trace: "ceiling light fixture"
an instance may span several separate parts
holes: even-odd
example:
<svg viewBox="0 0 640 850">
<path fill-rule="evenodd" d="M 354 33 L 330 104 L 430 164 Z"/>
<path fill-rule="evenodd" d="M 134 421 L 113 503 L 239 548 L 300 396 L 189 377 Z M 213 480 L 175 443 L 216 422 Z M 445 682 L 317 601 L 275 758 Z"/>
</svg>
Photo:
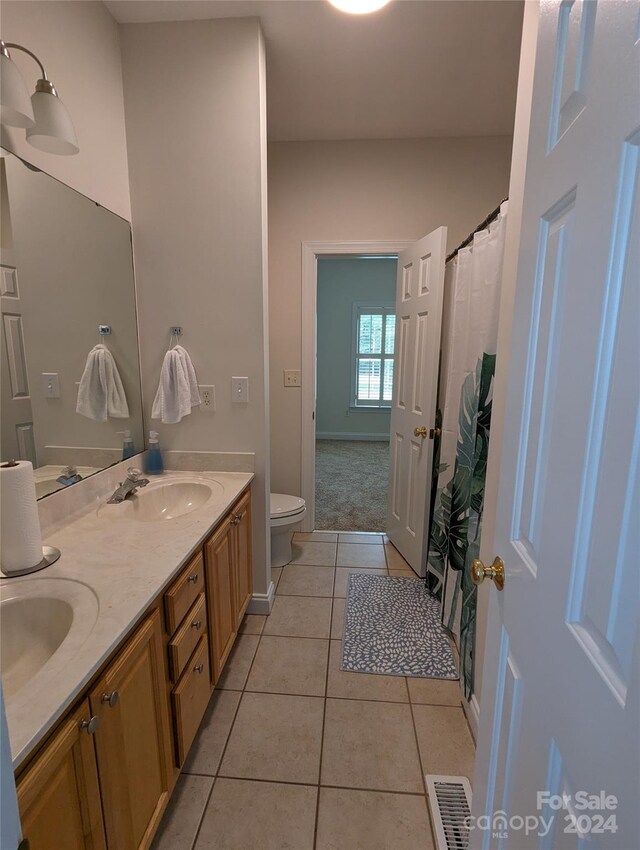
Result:
<svg viewBox="0 0 640 850">
<path fill-rule="evenodd" d="M 357 15 L 368 14 L 379 10 L 388 4 L 391 0 L 328 0 L 333 6 L 343 12 Z"/>
<path fill-rule="evenodd" d="M 47 77 L 44 67 L 36 55 L 26 48 L 18 44 L 0 41 L 1 76 L 0 106 L 0 120 L 2 124 L 26 129 L 26 137 L 28 142 L 37 149 L 50 153 L 62 155 L 73 155 L 79 152 L 76 134 L 68 111 L 60 99 L 53 84 Z M 8 48 L 16 49 L 29 55 L 39 66 L 42 77 L 36 82 L 35 91 L 30 100 L 25 82 L 17 67 L 11 58 Z"/>
</svg>

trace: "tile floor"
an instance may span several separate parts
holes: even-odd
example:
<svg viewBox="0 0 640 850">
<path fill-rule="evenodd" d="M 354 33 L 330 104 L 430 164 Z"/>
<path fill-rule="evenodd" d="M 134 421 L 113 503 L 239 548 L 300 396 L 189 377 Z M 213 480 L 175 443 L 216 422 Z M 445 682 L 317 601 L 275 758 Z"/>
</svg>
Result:
<svg viewBox="0 0 640 850">
<path fill-rule="evenodd" d="M 339 670 L 347 574 L 358 569 L 388 574 L 415 575 L 383 535 L 314 533 L 295 535 L 293 563 L 272 573 L 278 588 L 271 616 L 248 615 L 203 721 L 153 845 L 153 850 L 430 850 L 433 846 L 423 780 L 424 772 L 472 776 L 475 749 L 461 708 L 458 682 L 350 673 Z"/>
</svg>

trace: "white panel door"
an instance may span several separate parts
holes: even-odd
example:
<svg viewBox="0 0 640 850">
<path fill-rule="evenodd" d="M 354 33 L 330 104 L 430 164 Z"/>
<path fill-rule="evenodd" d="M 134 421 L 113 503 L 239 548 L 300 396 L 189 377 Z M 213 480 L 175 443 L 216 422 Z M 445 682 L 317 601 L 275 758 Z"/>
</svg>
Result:
<svg viewBox="0 0 640 850">
<path fill-rule="evenodd" d="M 1 311 L 0 346 L 2 350 L 0 372 L 0 402 L 2 409 L 2 431 L 0 452 L 2 460 L 16 459 L 29 460 L 37 467 L 32 410 L 25 346 L 23 320 L 17 269 L 7 263 L 13 258 L 10 250 L 3 249 L 0 267 L 0 305 Z"/>
<path fill-rule="evenodd" d="M 387 535 L 418 575 L 425 575 L 426 563 L 433 451 L 433 442 L 428 432 L 435 427 L 435 419 L 447 229 L 441 227 L 411 245 L 399 254 L 396 293 L 395 370 L 390 432 L 390 467 L 388 496 Z"/>
<path fill-rule="evenodd" d="M 640 439 L 640 3 L 547 0 L 541 3 L 508 382 L 494 549 L 506 563 L 504 593 L 491 588 L 474 799 L 474 816 L 506 812 L 508 823 L 498 818 L 493 829 L 474 828 L 470 839 L 473 848 L 605 848 L 624 850 L 640 847 L 639 732 L 640 728 L 638 611 L 640 599 L 640 571 L 638 554 Z M 604 796 L 587 809 L 584 794 Z M 517 817 L 546 819 L 525 825 Z"/>
</svg>

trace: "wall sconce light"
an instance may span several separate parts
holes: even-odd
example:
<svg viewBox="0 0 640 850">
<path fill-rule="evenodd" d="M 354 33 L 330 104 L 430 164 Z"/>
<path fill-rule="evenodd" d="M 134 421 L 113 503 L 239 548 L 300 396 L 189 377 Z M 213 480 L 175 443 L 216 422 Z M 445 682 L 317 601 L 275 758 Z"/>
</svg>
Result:
<svg viewBox="0 0 640 850">
<path fill-rule="evenodd" d="M 0 40 L 1 83 L 0 104 L 0 122 L 8 126 L 25 128 L 27 141 L 37 149 L 50 153 L 61 155 L 73 155 L 79 152 L 76 134 L 68 111 L 60 99 L 52 82 L 48 79 L 43 65 L 35 54 L 23 46 L 13 43 L 6 43 Z M 42 77 L 37 81 L 34 94 L 29 98 L 26 83 L 12 59 L 8 48 L 17 49 L 27 54 L 38 64 Z"/>
</svg>

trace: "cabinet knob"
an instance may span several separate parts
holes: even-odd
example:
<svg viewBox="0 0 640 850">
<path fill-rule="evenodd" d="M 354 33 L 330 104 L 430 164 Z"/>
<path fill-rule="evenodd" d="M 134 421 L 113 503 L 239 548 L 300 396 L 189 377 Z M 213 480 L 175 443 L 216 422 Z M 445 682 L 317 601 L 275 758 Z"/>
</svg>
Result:
<svg viewBox="0 0 640 850">
<path fill-rule="evenodd" d="M 112 692 L 103 694 L 101 701 L 103 703 L 108 703 L 109 707 L 115 707 L 119 700 L 119 690 L 115 690 Z"/>
<path fill-rule="evenodd" d="M 198 673 L 202 673 L 204 669 L 204 665 L 201 663 L 202 664 L 195 665 L 193 669 L 193 671 Z"/>
<path fill-rule="evenodd" d="M 189 576 L 188 577 L 187 581 L 195 584 L 198 580 L 198 575 L 197 573 Z"/>
<path fill-rule="evenodd" d="M 92 736 L 96 731 L 98 727 L 99 723 L 99 719 L 97 715 L 93 715 L 88 721 L 84 720 L 80 721 L 79 727 L 81 731 L 85 731 Z"/>
<path fill-rule="evenodd" d="M 196 620 L 198 621 L 193 621 L 191 624 L 191 628 L 195 628 L 196 630 L 200 630 L 202 626 L 202 621 L 200 620 Z"/>
</svg>

